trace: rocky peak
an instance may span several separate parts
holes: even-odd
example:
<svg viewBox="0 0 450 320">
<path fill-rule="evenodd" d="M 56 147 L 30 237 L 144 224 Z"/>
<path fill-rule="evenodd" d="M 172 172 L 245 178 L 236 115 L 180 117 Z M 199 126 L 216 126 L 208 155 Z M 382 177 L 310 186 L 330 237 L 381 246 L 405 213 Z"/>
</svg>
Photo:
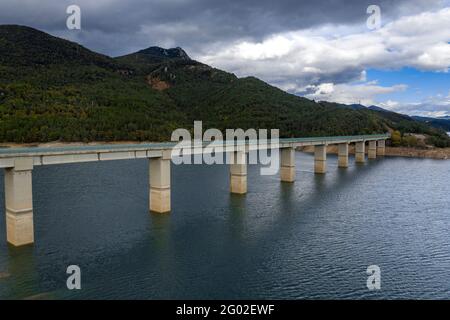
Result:
<svg viewBox="0 0 450 320">
<path fill-rule="evenodd" d="M 189 56 L 187 54 L 183 49 L 179 47 L 167 49 L 155 46 L 142 50 L 137 53 L 143 54 L 157 58 L 168 59 L 174 59 L 176 58 L 186 60 L 191 60 Z"/>
</svg>

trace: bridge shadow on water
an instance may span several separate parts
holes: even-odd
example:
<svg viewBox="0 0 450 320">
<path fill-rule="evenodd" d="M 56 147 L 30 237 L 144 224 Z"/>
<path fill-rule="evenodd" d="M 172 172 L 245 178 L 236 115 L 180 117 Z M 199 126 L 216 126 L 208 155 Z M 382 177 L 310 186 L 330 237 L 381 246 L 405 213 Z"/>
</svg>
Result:
<svg viewBox="0 0 450 320">
<path fill-rule="evenodd" d="M 294 209 L 301 208 L 311 208 L 324 201 L 328 201 L 335 196 L 335 194 L 341 192 L 359 180 L 363 180 L 377 168 L 383 159 L 366 160 L 366 163 L 362 164 L 351 162 L 348 168 L 337 168 L 337 158 L 331 155 L 328 159 L 328 169 L 326 174 L 316 174 L 312 171 L 305 170 L 305 167 L 313 167 L 313 158 L 308 163 L 297 162 L 297 170 L 296 181 L 292 183 L 278 181 L 278 190 L 270 190 L 267 192 L 279 192 L 277 205 L 281 208 L 280 215 L 274 215 L 272 227 L 283 226 L 288 226 Z M 244 222 L 242 215 L 246 214 L 248 210 L 246 206 L 247 200 L 249 195 L 238 195 L 230 194 L 230 207 L 234 208 L 231 218 L 235 219 L 236 222 Z M 304 194 L 299 188 L 305 187 L 305 182 L 310 184 L 311 192 Z M 262 176 L 257 183 L 264 185 L 264 181 L 269 178 Z M 249 193 L 251 196 L 252 190 L 251 181 L 249 181 Z M 272 182 L 268 186 L 273 188 L 276 184 Z M 279 180 L 279 177 L 271 177 L 272 180 Z"/>
<path fill-rule="evenodd" d="M 91 175 L 76 177 L 79 186 L 64 189 L 59 185 L 46 185 L 38 194 L 39 203 L 36 207 L 37 239 L 34 247 L 15 248 L 1 243 L 0 250 L 6 250 L 7 254 L 0 262 L 10 275 L 1 281 L 0 296 L 7 291 L 9 297 L 51 298 L 56 297 L 76 297 L 75 293 L 66 293 L 59 290 L 48 292 L 48 288 L 60 288 L 66 281 L 65 269 L 69 264 L 81 261 L 102 266 L 101 270 L 91 270 L 86 281 L 91 285 L 83 290 L 83 297 L 95 296 L 98 290 L 113 292 L 115 284 L 130 287 L 135 286 L 155 297 L 162 298 L 180 297 L 203 298 L 221 286 L 231 293 L 237 290 L 229 280 L 239 274 L 242 265 L 250 264 L 261 266 L 261 272 L 257 275 L 263 283 L 274 285 L 263 270 L 284 246 L 279 235 L 298 237 L 296 233 L 308 232 L 312 209 L 324 202 L 339 201 L 339 193 L 373 172 L 383 159 L 367 161 L 364 165 L 355 165 L 352 160 L 348 169 L 337 168 L 337 157 L 329 156 L 327 174 L 321 175 L 313 173 L 314 158 L 310 155 L 296 153 L 297 175 L 295 183 L 279 182 L 279 176 L 259 176 L 259 166 L 249 166 L 247 195 L 229 194 L 229 174 L 227 166 L 192 166 L 188 169 L 175 168 L 172 178 L 172 214 L 151 213 L 148 219 L 147 163 L 143 162 L 134 169 L 117 166 L 125 176 L 120 178 L 98 173 L 99 181 L 95 181 L 95 174 L 102 166 L 86 169 Z M 177 288 L 190 288 L 189 275 L 195 267 L 195 274 L 210 274 L 198 286 L 204 290 L 190 296 L 188 292 L 177 292 Z M 77 222 L 72 213 L 83 213 L 85 209 L 105 206 L 109 201 L 111 206 Z M 125 244 L 117 240 L 111 245 L 104 244 L 112 240 L 115 231 L 122 227 L 130 229 L 122 237 Z M 135 270 L 135 274 L 119 274 L 116 279 L 108 280 L 105 275 L 119 273 L 112 265 L 118 265 L 125 270 Z M 96 195 L 96 199 L 90 199 L 91 193 L 101 189 L 114 190 L 122 199 L 112 199 L 108 192 Z M 133 213 L 131 222 L 124 217 L 107 226 L 101 226 L 114 215 L 125 215 Z M 65 198 L 59 204 L 51 205 L 52 197 L 44 198 L 39 193 L 47 192 Z M 51 212 L 60 212 L 61 217 L 42 217 L 38 214 L 47 206 Z M 247 275 L 243 274 L 239 286 L 250 285 Z M 119 186 L 137 184 L 137 193 Z M 55 180 L 61 173 L 53 169 L 44 171 L 46 175 L 54 174 Z M 67 254 L 58 247 L 57 241 L 63 241 Z M 60 206 L 68 201 L 70 209 L 64 212 Z M 69 244 L 72 239 L 82 240 L 80 244 Z M 131 289 L 123 297 L 135 297 Z M 70 224 L 76 227 L 66 235 Z M 225 294 L 214 297 L 233 298 Z M 167 288 L 166 292 L 160 293 L 160 287 Z M 62 227 L 64 231 L 48 230 Z M 86 252 L 92 247 L 96 247 L 91 253 Z M 99 226 L 102 232 L 94 233 Z M 201 182 L 196 177 L 206 177 Z M 74 233 L 84 234 L 75 238 Z M 209 283 L 213 276 L 216 283 Z M 43 291 L 48 293 L 40 295 L 35 294 Z M 141 283 L 135 283 L 139 275 Z M 48 260 L 54 264 L 48 267 Z M 248 252 L 258 253 L 249 256 Z M 72 179 L 78 174 L 74 171 Z M 257 293 L 251 298 L 259 297 Z M 0 227 L 5 227 L 2 221 Z"/>
<path fill-rule="evenodd" d="M 247 256 L 238 256 L 234 258 L 237 264 L 251 263 L 259 266 L 261 271 L 257 276 L 258 281 L 273 287 L 274 295 L 278 295 L 275 289 L 283 280 L 283 276 L 279 279 L 280 283 L 274 281 L 274 274 L 263 272 L 272 268 L 274 261 L 285 259 L 289 264 L 289 259 L 293 259 L 287 267 L 286 272 L 304 272 L 314 275 L 314 268 L 310 269 L 304 265 L 300 268 L 298 258 L 307 256 L 308 245 L 318 246 L 322 241 L 313 234 L 317 224 L 315 215 L 319 214 L 318 208 L 325 203 L 339 206 L 339 201 L 347 201 L 340 198 L 342 194 L 346 194 L 345 190 L 374 173 L 381 163 L 383 159 L 367 160 L 365 164 L 356 164 L 352 161 L 347 169 L 337 167 L 337 157 L 329 156 L 328 163 L 329 168 L 327 174 L 316 174 L 307 168 L 313 168 L 314 160 L 312 156 L 303 154 L 297 157 L 297 177 L 294 183 L 280 182 L 278 176 L 270 177 L 258 176 L 258 167 L 250 169 L 248 175 L 248 194 L 243 196 L 231 194 L 229 198 L 230 213 L 228 219 L 230 237 L 227 237 L 229 247 L 239 248 L 245 246 L 245 252 L 253 252 L 250 263 Z M 331 227 L 335 225 L 335 212 L 326 207 L 319 212 L 322 216 L 320 221 L 333 220 Z M 298 242 L 298 257 L 292 257 L 292 247 L 288 250 L 284 241 L 290 238 Z M 255 280 L 253 275 L 243 275 L 240 280 L 247 285 L 251 286 Z M 270 208 L 266 214 L 258 212 L 258 206 L 254 202 L 260 202 Z M 292 293 L 298 297 L 303 297 L 299 292 L 305 293 L 304 289 L 292 288 Z M 310 242 L 314 237 L 318 240 L 316 245 Z M 289 258 L 280 255 L 286 254 L 284 250 L 289 251 Z M 308 240 L 304 239 L 304 234 L 308 234 Z M 283 292 L 286 288 L 282 287 L 279 292 Z M 298 271 L 295 266 L 299 266 Z"/>
</svg>

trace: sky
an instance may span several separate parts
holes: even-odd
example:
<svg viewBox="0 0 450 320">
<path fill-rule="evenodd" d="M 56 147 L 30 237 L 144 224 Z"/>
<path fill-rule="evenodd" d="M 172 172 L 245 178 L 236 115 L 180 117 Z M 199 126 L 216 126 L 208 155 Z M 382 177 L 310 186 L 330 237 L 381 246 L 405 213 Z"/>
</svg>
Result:
<svg viewBox="0 0 450 320">
<path fill-rule="evenodd" d="M 401 113 L 424 116 L 450 116 L 450 0 L 316 0 L 312 1 L 288 0 L 73 0 L 0 0 L 0 24 L 17 24 L 30 26 L 79 43 L 92 50 L 112 56 L 119 56 L 155 45 L 167 48 L 180 46 L 194 59 L 235 74 L 240 77 L 255 76 L 288 92 L 319 101 L 323 100 L 351 104 L 377 105 Z M 81 10 L 81 30 L 69 30 L 66 25 L 68 5 L 78 5 Z M 370 5 L 379 7 L 379 13 L 369 10 Z"/>
</svg>

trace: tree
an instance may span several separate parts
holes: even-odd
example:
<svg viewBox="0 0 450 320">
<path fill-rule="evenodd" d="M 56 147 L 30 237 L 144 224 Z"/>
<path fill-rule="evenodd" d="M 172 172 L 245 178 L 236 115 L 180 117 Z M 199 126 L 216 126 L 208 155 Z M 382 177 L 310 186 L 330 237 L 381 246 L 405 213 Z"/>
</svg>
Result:
<svg viewBox="0 0 450 320">
<path fill-rule="evenodd" d="M 399 146 L 400 146 L 402 138 L 401 137 L 401 133 L 398 131 L 394 131 L 391 135 L 391 137 L 392 145 L 396 147 Z"/>
<path fill-rule="evenodd" d="M 402 140 L 402 145 L 409 147 L 416 147 L 418 143 L 417 138 L 413 135 L 407 135 L 409 136 L 404 136 Z"/>
</svg>

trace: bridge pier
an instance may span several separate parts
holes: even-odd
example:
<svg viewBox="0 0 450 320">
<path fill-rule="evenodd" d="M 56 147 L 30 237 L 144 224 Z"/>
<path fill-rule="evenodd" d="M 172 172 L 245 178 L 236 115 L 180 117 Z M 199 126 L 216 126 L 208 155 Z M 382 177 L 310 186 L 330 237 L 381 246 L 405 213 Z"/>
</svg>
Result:
<svg viewBox="0 0 450 320">
<path fill-rule="evenodd" d="M 356 142 L 355 145 L 355 159 L 356 163 L 364 163 L 365 161 L 365 143 L 364 141 L 362 142 Z"/>
<path fill-rule="evenodd" d="M 369 141 L 368 156 L 369 159 L 376 159 L 377 155 L 377 141 Z"/>
<path fill-rule="evenodd" d="M 165 213 L 170 212 L 171 208 L 171 192 L 170 188 L 171 182 L 170 174 L 171 162 L 171 151 L 163 151 L 162 157 L 149 159 L 150 188 L 149 201 L 150 199 L 149 207 L 150 211 L 161 213 Z"/>
<path fill-rule="evenodd" d="M 247 172 L 246 155 L 245 151 L 236 151 L 231 153 L 230 176 L 230 192 L 237 194 L 243 194 L 247 193 Z"/>
<path fill-rule="evenodd" d="M 385 140 L 378 140 L 377 143 L 377 155 L 382 156 L 386 155 L 385 154 Z"/>
<path fill-rule="evenodd" d="M 296 171 L 295 166 L 295 148 L 291 147 L 287 148 L 281 148 L 280 151 L 280 177 L 282 182 L 294 182 L 295 180 Z"/>
<path fill-rule="evenodd" d="M 343 143 L 338 145 L 338 167 L 343 168 L 347 168 L 348 166 L 348 161 L 349 147 L 348 143 Z"/>
<path fill-rule="evenodd" d="M 20 246 L 34 243 L 33 205 L 32 202 L 32 180 L 33 158 L 19 158 L 14 160 L 14 167 L 5 169 L 5 199 L 7 238 L 7 242 L 15 246 Z"/>
<path fill-rule="evenodd" d="M 327 167 L 326 161 L 327 155 L 327 146 L 325 145 L 319 145 L 315 146 L 315 173 L 323 174 L 326 173 Z"/>
</svg>

